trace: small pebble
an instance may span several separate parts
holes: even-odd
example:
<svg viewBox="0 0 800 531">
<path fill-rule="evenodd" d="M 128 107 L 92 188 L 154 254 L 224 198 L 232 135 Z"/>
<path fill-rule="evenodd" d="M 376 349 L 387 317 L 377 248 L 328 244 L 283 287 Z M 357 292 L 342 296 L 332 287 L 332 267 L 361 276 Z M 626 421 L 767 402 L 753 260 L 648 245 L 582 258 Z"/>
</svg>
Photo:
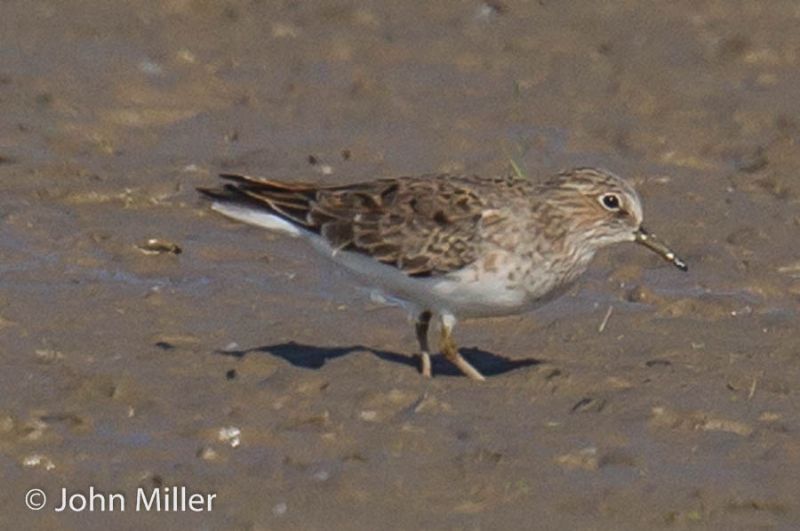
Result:
<svg viewBox="0 0 800 531">
<path fill-rule="evenodd" d="M 361 411 L 360 416 L 359 414 L 360 419 L 365 421 L 368 422 L 372 422 L 376 421 L 378 416 L 376 411 L 372 410 L 363 410 L 365 411 Z"/>
<path fill-rule="evenodd" d="M 144 60 L 139 63 L 139 70 L 148 75 L 155 76 L 159 75 L 163 73 L 163 68 L 157 63 L 153 61 L 149 60 Z"/>
<path fill-rule="evenodd" d="M 182 248 L 175 243 L 150 237 L 144 244 L 140 244 L 136 246 L 142 253 L 149 255 L 170 254 L 177 255 L 182 253 Z"/>
<path fill-rule="evenodd" d="M 597 470 L 599 467 L 599 462 L 597 448 L 593 447 L 589 447 L 558 456 L 556 462 L 566 468 L 570 469 Z"/>
<path fill-rule="evenodd" d="M 283 502 L 279 502 L 273 507 L 272 511 L 275 516 L 281 516 L 285 515 L 288 509 L 288 507 L 287 503 Z"/>
<path fill-rule="evenodd" d="M 55 468 L 55 464 L 47 457 L 43 455 L 39 454 L 33 454 L 24 458 L 22 464 L 27 467 L 37 467 L 41 466 L 46 470 L 51 470 Z"/>
<path fill-rule="evenodd" d="M 330 473 L 326 470 L 321 470 L 314 473 L 313 478 L 318 481 L 322 482 L 327 481 L 330 477 Z"/>
<path fill-rule="evenodd" d="M 217 452 L 213 448 L 209 447 L 203 447 L 198 451 L 197 456 L 202 459 L 208 461 L 216 460 L 219 456 Z"/>
<path fill-rule="evenodd" d="M 240 444 L 240 440 L 241 430 L 238 428 L 233 426 L 220 428 L 218 434 L 218 438 L 221 442 L 229 444 L 233 448 L 237 448 Z"/>
<path fill-rule="evenodd" d="M 36 358 L 43 363 L 52 363 L 59 360 L 63 359 L 64 355 L 60 352 L 52 349 L 39 349 L 35 351 Z"/>
</svg>

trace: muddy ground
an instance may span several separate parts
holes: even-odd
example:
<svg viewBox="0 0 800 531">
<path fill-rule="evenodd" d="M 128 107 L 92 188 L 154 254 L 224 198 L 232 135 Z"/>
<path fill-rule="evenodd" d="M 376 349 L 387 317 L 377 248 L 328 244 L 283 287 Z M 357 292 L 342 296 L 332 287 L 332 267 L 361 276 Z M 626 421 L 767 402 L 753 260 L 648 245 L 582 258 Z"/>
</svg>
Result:
<svg viewBox="0 0 800 531">
<path fill-rule="evenodd" d="M 386 529 L 786 529 L 800 527 L 800 245 L 800 75 L 800 12 L 795 1 L 611 2 L 505 1 L 382 2 L 7 0 L 0 5 L 0 360 L 0 527 L 38 529 Z M 492 377 L 478 385 L 436 360 L 437 378 L 424 381 L 413 366 L 414 334 L 403 312 L 378 306 L 300 243 L 221 219 L 196 197 L 194 187 L 212 185 L 219 171 L 239 171 L 285 179 L 338 183 L 436 171 L 497 173 L 509 171 L 512 158 L 533 178 L 573 165 L 601 165 L 633 179 L 643 195 L 648 226 L 682 253 L 691 267 L 686 275 L 638 247 L 622 245 L 601 254 L 573 292 L 531 315 L 465 323 L 456 331 L 466 356 Z M 136 489 L 174 486 L 218 495 L 210 513 L 134 511 Z M 61 488 L 88 494 L 90 488 L 127 497 L 126 512 L 55 512 Z M 50 499 L 40 512 L 25 508 L 25 493 L 39 487 Z M 151 237 L 177 245 L 182 252 L 145 253 L 141 248 Z"/>
</svg>

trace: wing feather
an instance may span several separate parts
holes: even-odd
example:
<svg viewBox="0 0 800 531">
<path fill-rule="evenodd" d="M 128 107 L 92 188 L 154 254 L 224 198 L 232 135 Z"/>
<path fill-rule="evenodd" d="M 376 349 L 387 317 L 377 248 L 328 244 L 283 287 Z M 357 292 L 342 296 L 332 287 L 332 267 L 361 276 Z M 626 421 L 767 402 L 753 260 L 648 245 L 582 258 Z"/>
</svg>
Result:
<svg viewBox="0 0 800 531">
<path fill-rule="evenodd" d="M 352 185 L 329 187 L 290 183 L 223 173 L 222 178 L 230 182 L 222 188 L 199 190 L 216 200 L 240 203 L 251 208 L 265 210 L 322 236 L 335 248 L 360 253 L 402 270 L 412 276 L 437 276 L 457 270 L 476 260 L 481 237 L 481 217 L 487 206 L 470 180 L 437 175 L 380 180 Z"/>
</svg>

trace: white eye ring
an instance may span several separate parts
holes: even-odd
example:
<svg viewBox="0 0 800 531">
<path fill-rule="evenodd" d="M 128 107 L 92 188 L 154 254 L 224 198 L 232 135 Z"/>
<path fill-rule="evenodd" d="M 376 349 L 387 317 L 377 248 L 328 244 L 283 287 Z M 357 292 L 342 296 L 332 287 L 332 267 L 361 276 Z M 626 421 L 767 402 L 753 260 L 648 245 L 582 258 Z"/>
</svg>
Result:
<svg viewBox="0 0 800 531">
<path fill-rule="evenodd" d="M 618 195 L 613 193 L 607 193 L 600 196 L 599 200 L 602 206 L 606 209 L 612 211 L 616 211 L 620 210 L 622 201 Z"/>
</svg>

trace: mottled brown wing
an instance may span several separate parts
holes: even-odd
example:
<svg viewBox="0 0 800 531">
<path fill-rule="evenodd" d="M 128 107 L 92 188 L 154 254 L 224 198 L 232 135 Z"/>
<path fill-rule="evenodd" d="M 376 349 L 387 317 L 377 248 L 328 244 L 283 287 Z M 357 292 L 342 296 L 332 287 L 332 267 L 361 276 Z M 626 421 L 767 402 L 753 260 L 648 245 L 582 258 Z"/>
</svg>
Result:
<svg viewBox="0 0 800 531">
<path fill-rule="evenodd" d="M 232 201 L 267 210 L 322 236 L 336 249 L 361 253 L 398 268 L 413 276 L 435 276 L 459 269 L 475 260 L 480 236 L 479 224 L 485 204 L 467 182 L 438 175 L 389 179 L 337 187 L 320 187 L 304 184 L 291 184 L 236 175 L 226 175 L 220 177 L 234 182 L 221 189 L 203 189 L 199 191 L 218 200 Z"/>
</svg>

